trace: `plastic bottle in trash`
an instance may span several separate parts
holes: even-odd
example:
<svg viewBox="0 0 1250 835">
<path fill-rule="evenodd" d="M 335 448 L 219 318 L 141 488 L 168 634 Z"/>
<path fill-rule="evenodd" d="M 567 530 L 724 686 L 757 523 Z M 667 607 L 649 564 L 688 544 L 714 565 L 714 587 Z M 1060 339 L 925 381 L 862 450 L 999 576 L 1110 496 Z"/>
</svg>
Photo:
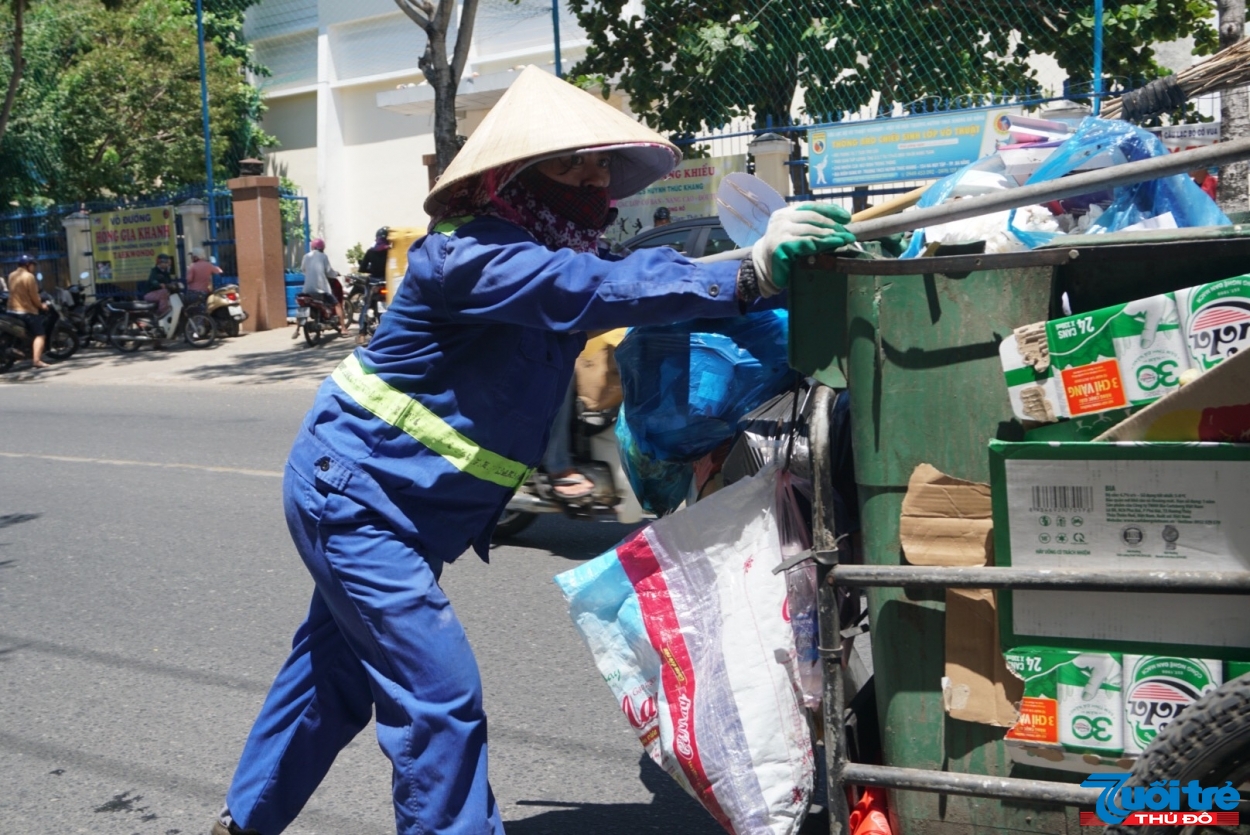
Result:
<svg viewBox="0 0 1250 835">
<path fill-rule="evenodd" d="M 786 571 L 787 595 L 787 613 L 795 639 L 797 672 L 802 699 L 807 708 L 815 710 L 821 706 L 823 683 L 818 645 L 817 590 L 816 567 L 810 559 Z M 811 548 L 811 535 L 798 504 L 796 491 L 804 489 L 789 471 L 780 471 L 777 480 L 776 503 L 782 559 L 787 560 Z"/>
</svg>

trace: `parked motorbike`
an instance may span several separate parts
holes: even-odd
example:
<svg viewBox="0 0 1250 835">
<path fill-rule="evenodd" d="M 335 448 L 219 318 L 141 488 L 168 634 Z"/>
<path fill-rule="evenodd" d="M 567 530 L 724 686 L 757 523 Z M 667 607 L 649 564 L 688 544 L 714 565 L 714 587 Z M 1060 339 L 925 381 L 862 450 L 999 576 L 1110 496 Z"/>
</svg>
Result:
<svg viewBox="0 0 1250 835">
<path fill-rule="evenodd" d="M 238 284 L 221 285 L 206 297 L 206 311 L 216 327 L 219 334 L 224 337 L 237 337 L 240 332 L 240 324 L 248 318 L 248 314 L 242 309 Z"/>
<path fill-rule="evenodd" d="M 317 346 L 322 342 L 327 330 L 334 329 L 339 337 L 343 334 L 344 326 L 334 311 L 336 307 L 320 297 L 300 292 L 296 297 L 296 304 L 300 309 L 297 319 L 303 330 L 306 342 L 310 346 Z"/>
<path fill-rule="evenodd" d="M 85 272 L 80 275 L 78 284 L 56 289 L 57 301 L 60 306 L 60 312 L 64 319 L 76 331 L 81 347 L 89 347 L 93 341 L 103 345 L 110 344 L 109 334 L 117 318 L 116 314 L 110 312 L 105 299 L 101 298 L 87 302 L 87 288 L 91 276 Z"/>
<path fill-rule="evenodd" d="M 106 305 L 119 316 L 110 332 L 110 342 L 121 352 L 134 352 L 144 345 L 159 347 L 163 342 L 182 337 L 194 348 L 208 348 L 216 342 L 217 334 L 211 318 L 205 313 L 203 301 L 187 303 L 185 284 L 175 281 L 169 297 L 170 309 L 162 316 L 157 316 L 157 303 L 145 301 L 111 301 Z"/>
<path fill-rule="evenodd" d="M 8 293 L 0 293 L 0 372 L 7 371 L 17 359 L 30 356 L 33 340 L 23 320 L 7 312 Z M 46 340 L 44 356 L 58 361 L 68 359 L 79 349 L 80 340 L 73 327 L 63 319 L 54 298 L 46 293 L 41 293 L 41 298 L 49 304 L 49 309 L 44 313 Z"/>
<path fill-rule="evenodd" d="M 348 324 L 359 323 L 362 309 L 366 311 L 364 321 L 359 330 L 359 335 L 367 340 L 375 331 L 381 316 L 386 311 L 387 292 L 386 279 L 354 274 L 345 277 L 349 287 L 344 302 L 344 315 Z"/>
<path fill-rule="evenodd" d="M 558 498 L 547 474 L 537 471 L 516 491 L 496 525 L 494 537 L 500 539 L 514 536 L 529 526 L 543 513 L 561 513 L 576 519 L 634 524 L 644 519 L 644 512 L 633 493 L 621 463 L 614 429 L 617 416 L 617 409 L 606 412 L 577 411 L 581 412 L 572 417 L 572 457 L 574 466 L 594 482 L 595 488 L 590 495 L 575 499 Z"/>
</svg>

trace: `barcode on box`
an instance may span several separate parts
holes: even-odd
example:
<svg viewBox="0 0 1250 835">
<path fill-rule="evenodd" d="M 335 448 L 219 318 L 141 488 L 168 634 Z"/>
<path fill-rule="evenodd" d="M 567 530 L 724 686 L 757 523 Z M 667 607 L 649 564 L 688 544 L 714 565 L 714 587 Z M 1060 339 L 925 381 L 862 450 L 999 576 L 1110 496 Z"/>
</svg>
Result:
<svg viewBox="0 0 1250 835">
<path fill-rule="evenodd" d="M 1078 511 L 1093 512 L 1093 488 L 1089 486 L 1032 486 L 1032 512 Z"/>
</svg>

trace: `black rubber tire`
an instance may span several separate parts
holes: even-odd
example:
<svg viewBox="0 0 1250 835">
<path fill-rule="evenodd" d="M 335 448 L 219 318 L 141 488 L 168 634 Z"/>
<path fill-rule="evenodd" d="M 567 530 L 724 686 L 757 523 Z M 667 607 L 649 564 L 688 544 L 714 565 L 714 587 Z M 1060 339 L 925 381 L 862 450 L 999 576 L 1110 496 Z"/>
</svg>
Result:
<svg viewBox="0 0 1250 835">
<path fill-rule="evenodd" d="M 492 536 L 495 540 L 511 538 L 517 535 L 534 523 L 539 518 L 537 514 L 505 510 L 497 523 Z"/>
<path fill-rule="evenodd" d="M 9 335 L 4 333 L 0 333 L 0 372 L 5 372 L 9 370 L 15 362 L 16 358 L 14 354 L 14 339 Z"/>
<path fill-rule="evenodd" d="M 1161 780 L 1177 780 L 1183 785 L 1195 779 L 1203 786 L 1220 786 L 1231 779 L 1235 787 L 1245 782 L 1250 774 L 1250 676 L 1243 676 L 1224 684 L 1186 708 L 1162 730 L 1135 763 L 1127 785 L 1144 787 Z M 1105 828 L 1105 835 L 1169 835 L 1194 829 L 1160 826 L 1130 826 L 1112 825 Z M 1243 828 L 1245 824 L 1246 803 L 1242 801 Z"/>
<path fill-rule="evenodd" d="M 194 313 L 189 316 L 184 324 L 183 336 L 186 342 L 193 347 L 200 349 L 211 347 L 217 340 L 217 332 L 213 320 L 204 313 Z"/>
<path fill-rule="evenodd" d="M 358 290 L 349 293 L 343 303 L 344 329 L 354 324 L 358 323 L 360 311 L 363 304 L 363 291 Z"/>
<path fill-rule="evenodd" d="M 109 340 L 112 345 L 120 351 L 126 353 L 137 352 L 143 343 L 129 338 L 133 335 L 146 335 L 143 328 L 136 322 L 128 322 L 124 319 L 118 319 L 111 328 Z"/>
<path fill-rule="evenodd" d="M 80 348 L 80 342 L 78 334 L 67 322 L 57 321 L 52 333 L 48 338 L 44 354 L 49 358 L 60 361 L 68 359 Z"/>
<path fill-rule="evenodd" d="M 239 336 L 240 332 L 240 323 L 231 316 L 226 308 L 219 308 L 213 312 L 213 319 L 219 335 L 224 338 L 233 338 Z"/>
<path fill-rule="evenodd" d="M 311 347 L 316 347 L 322 342 L 324 325 L 320 318 L 320 314 L 315 309 L 310 311 L 309 316 L 305 322 L 303 328 L 306 343 Z"/>
</svg>

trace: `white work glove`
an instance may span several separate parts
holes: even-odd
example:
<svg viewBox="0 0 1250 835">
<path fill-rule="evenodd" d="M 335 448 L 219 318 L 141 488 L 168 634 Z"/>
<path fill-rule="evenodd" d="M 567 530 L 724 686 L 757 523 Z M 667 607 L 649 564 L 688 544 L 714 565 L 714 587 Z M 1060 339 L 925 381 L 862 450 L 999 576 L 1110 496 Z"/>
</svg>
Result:
<svg viewBox="0 0 1250 835">
<path fill-rule="evenodd" d="M 788 286 L 795 261 L 822 252 L 836 249 L 854 242 L 854 236 L 842 225 L 850 221 L 850 214 L 842 207 L 829 203 L 805 203 L 780 209 L 771 215 L 764 237 L 753 245 L 751 257 L 761 296 L 767 297 L 779 293 Z"/>
</svg>

